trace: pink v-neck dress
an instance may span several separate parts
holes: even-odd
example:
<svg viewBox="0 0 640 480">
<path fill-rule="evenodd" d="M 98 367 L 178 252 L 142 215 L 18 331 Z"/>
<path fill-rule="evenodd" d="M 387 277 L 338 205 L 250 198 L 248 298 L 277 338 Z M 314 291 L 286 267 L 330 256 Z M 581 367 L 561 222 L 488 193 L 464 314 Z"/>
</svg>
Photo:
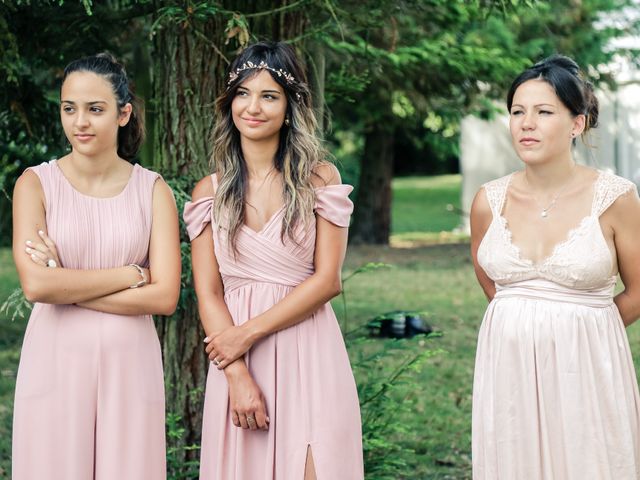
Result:
<svg viewBox="0 0 640 480">
<path fill-rule="evenodd" d="M 165 456 L 164 387 L 160 346 L 151 315 L 129 316 L 103 313 L 71 305 L 35 303 L 24 337 L 16 385 L 13 429 L 12 472 L 14 480 L 162 480 L 166 477 Z M 129 182 L 121 193 L 111 198 L 97 198 L 84 195 L 73 188 L 54 160 L 31 169 L 39 177 L 45 196 L 46 222 L 48 233 L 55 243 L 63 266 L 72 269 L 102 269 L 119 267 L 132 263 L 147 265 L 152 218 L 152 193 L 157 174 L 135 165 Z"/>
<path fill-rule="evenodd" d="M 496 285 L 497 293 L 488 307 L 479 333 L 474 380 L 472 434 L 473 474 L 474 480 L 636 480 L 640 478 L 640 396 L 626 332 L 613 298 L 617 271 L 600 226 L 599 217 L 619 196 L 627 193 L 637 195 L 635 185 L 622 178 L 601 171 L 595 184 L 591 212 L 545 260 L 537 265 L 522 257 L 514 244 L 502 213 L 510 175 L 484 185 L 494 218 L 478 248 L 478 263 Z"/>
<path fill-rule="evenodd" d="M 360 480 L 364 477 L 359 404 L 356 387 L 341 332 L 331 307 L 327 302 L 305 321 L 273 334 L 254 345 L 245 357 L 249 369 L 265 397 L 270 426 L 268 431 L 251 431 L 235 427 L 231 421 L 227 381 L 223 372 L 214 367 L 209 368 L 206 390 L 201 449 L 201 480 L 303 480 L 307 448 L 311 447 L 318 480 Z M 283 244 L 280 237 L 283 210 L 278 211 L 258 233 L 243 225 L 237 237 L 238 257 L 234 258 L 224 231 L 218 228 L 212 218 L 213 197 L 186 204 L 184 214 L 190 238 L 196 238 L 210 222 L 213 226 L 214 248 L 225 290 L 225 301 L 235 323 L 240 324 L 271 308 L 314 272 L 315 223 L 305 228 L 299 225 L 296 235 L 298 245 L 287 238 Z M 341 227 L 347 227 L 353 206 L 348 196 L 353 188 L 344 184 L 316 189 L 316 214 Z M 214 192 L 217 185 L 213 174 Z"/>
</svg>

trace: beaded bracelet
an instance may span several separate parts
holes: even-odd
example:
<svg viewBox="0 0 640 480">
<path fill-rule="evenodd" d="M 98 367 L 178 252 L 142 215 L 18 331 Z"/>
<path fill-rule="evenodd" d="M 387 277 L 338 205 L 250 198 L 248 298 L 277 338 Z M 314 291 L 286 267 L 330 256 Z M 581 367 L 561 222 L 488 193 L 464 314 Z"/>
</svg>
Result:
<svg viewBox="0 0 640 480">
<path fill-rule="evenodd" d="M 147 284 L 147 280 L 145 277 L 143 269 L 138 265 L 133 263 L 128 265 L 129 266 L 134 267 L 138 272 L 141 278 L 141 280 L 135 284 L 129 286 L 130 289 L 141 287 Z"/>
</svg>

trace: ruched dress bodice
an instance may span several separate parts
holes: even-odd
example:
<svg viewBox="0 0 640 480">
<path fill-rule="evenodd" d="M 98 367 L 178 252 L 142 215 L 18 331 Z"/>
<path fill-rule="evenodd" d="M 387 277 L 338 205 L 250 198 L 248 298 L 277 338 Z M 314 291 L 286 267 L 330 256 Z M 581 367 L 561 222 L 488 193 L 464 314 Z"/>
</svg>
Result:
<svg viewBox="0 0 640 480">
<path fill-rule="evenodd" d="M 591 212 L 538 264 L 524 257 L 513 243 L 508 223 L 502 213 L 512 175 L 483 185 L 493 218 L 478 248 L 477 257 L 480 266 L 495 283 L 496 293 L 486 311 L 479 334 L 474 377 L 472 443 L 474 480 L 585 480 L 636 480 L 640 478 L 640 395 L 625 330 L 613 298 L 617 269 L 601 228 L 599 218 L 620 196 L 636 190 L 631 181 L 600 171 L 594 185 Z"/>
<path fill-rule="evenodd" d="M 245 431 L 234 426 L 230 419 L 228 386 L 223 373 L 210 367 L 207 381 L 202 439 L 200 479 L 205 480 L 299 480 L 303 478 L 307 448 L 311 448 L 318 479 L 363 480 L 363 468 L 360 419 L 358 396 L 341 332 L 331 306 L 327 303 L 302 322 L 268 336 L 252 346 L 245 356 L 248 368 L 265 396 L 270 423 L 268 432 Z M 236 255 L 228 243 L 226 230 L 217 225 L 213 216 L 214 197 L 206 197 L 185 206 L 184 217 L 190 239 L 198 237 L 208 224 L 212 225 L 214 251 L 224 287 L 225 302 L 235 324 L 239 325 L 271 308 L 314 273 L 316 222 L 298 224 L 294 232 L 295 241 L 281 235 L 284 208 L 279 209 L 258 232 L 243 224 L 236 238 Z M 350 185 L 331 185 L 315 189 L 315 214 L 340 227 L 348 227 L 353 205 L 348 196 L 352 189 Z M 217 189 L 217 177 L 212 174 L 213 190 Z"/>
</svg>

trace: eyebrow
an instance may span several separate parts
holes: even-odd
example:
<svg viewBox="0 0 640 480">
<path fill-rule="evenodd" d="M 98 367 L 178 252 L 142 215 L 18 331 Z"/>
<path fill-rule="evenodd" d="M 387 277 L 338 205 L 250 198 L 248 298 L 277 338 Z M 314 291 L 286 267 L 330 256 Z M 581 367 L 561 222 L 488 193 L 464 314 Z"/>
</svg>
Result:
<svg viewBox="0 0 640 480">
<path fill-rule="evenodd" d="M 97 101 L 86 102 L 90 105 L 100 104 L 104 104 L 108 103 L 106 101 L 96 100 Z M 61 103 L 72 104 L 70 105 L 75 105 L 75 102 L 74 102 L 70 100 L 61 100 Z"/>
<path fill-rule="evenodd" d="M 542 104 L 537 104 L 533 106 L 536 107 L 544 107 L 542 106 L 556 107 L 556 105 L 544 103 L 540 103 Z M 523 105 L 519 104 L 514 104 L 513 103 L 512 108 L 517 107 L 524 108 Z"/>
<path fill-rule="evenodd" d="M 269 93 L 284 94 L 280 91 L 276 90 L 262 90 L 261 93 Z M 241 89 L 246 91 L 250 91 L 251 90 L 247 88 L 242 86 L 239 86 L 238 89 L 239 90 Z"/>
</svg>

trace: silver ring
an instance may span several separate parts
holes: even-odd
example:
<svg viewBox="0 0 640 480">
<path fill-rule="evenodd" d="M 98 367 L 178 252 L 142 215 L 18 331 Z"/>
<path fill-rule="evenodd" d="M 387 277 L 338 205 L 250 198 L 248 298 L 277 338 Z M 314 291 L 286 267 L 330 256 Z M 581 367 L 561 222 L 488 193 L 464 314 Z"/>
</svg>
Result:
<svg viewBox="0 0 640 480">
<path fill-rule="evenodd" d="M 219 364 L 219 361 L 218 360 L 214 358 L 212 361 L 212 363 L 216 366 L 220 365 Z"/>
<path fill-rule="evenodd" d="M 55 260 L 53 259 L 49 259 L 47 262 L 47 267 L 54 268 L 58 267 L 57 266 L 57 264 Z"/>
<path fill-rule="evenodd" d="M 247 422 L 250 423 L 256 423 L 256 421 L 254 417 L 252 416 L 246 416 Z"/>
</svg>

